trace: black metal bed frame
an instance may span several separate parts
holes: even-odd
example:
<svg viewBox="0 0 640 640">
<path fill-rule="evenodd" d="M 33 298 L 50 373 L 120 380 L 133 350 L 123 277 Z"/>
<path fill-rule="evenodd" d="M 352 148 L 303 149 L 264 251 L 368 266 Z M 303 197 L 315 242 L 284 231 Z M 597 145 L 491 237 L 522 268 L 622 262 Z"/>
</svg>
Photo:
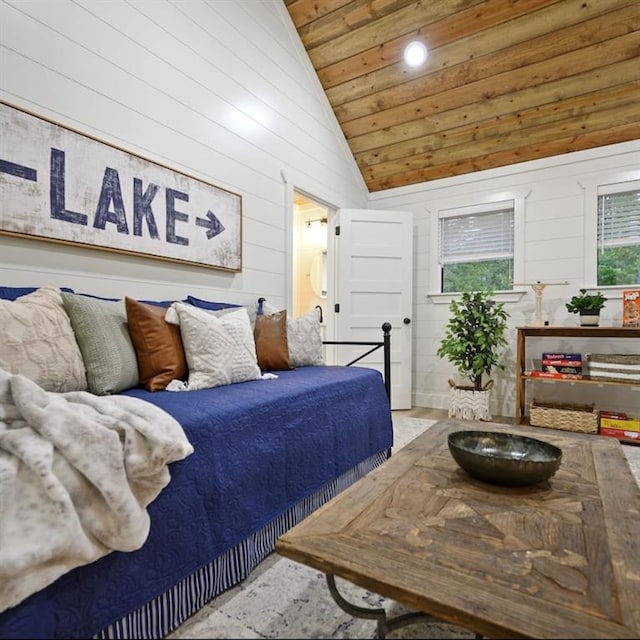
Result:
<svg viewBox="0 0 640 640">
<path fill-rule="evenodd" d="M 390 334 L 392 327 L 391 323 L 386 322 L 381 325 L 383 336 L 382 341 L 327 341 L 323 340 L 321 344 L 328 345 L 359 346 L 371 346 L 372 348 L 343 366 L 351 366 L 377 350 L 383 347 L 383 366 L 384 370 L 383 377 L 386 394 L 390 404 L 391 402 L 391 363 L 390 340 Z M 323 320 L 323 311 L 319 304 L 314 307 L 319 310 L 320 318 L 321 324 Z M 267 300 L 261 296 L 258 300 L 259 306 Z"/>
<path fill-rule="evenodd" d="M 381 327 L 383 333 L 383 337 L 382 341 L 323 341 L 324 345 L 368 346 L 373 347 L 344 366 L 350 366 L 358 362 L 370 354 L 383 347 L 384 383 L 386 392 L 389 402 L 391 402 L 390 358 L 390 333 L 392 326 L 389 322 L 384 322 Z"/>
</svg>

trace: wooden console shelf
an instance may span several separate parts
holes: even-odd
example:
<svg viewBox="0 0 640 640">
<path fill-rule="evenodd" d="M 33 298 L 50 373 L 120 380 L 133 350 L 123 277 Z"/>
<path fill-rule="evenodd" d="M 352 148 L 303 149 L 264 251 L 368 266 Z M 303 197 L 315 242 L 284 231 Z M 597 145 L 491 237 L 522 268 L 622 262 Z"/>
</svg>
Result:
<svg viewBox="0 0 640 640">
<path fill-rule="evenodd" d="M 526 375 L 526 339 L 530 337 L 544 338 L 548 337 L 577 338 L 633 338 L 640 339 L 640 328 L 621 327 L 541 326 L 525 326 L 516 328 L 517 347 L 516 364 L 516 407 L 515 424 L 524 424 L 528 422 L 525 416 L 526 386 L 527 381 L 534 380 L 542 380 L 539 378 L 532 378 Z M 640 383 L 632 382 L 610 381 L 601 379 L 593 380 L 586 376 L 580 379 L 544 379 L 548 382 L 559 383 L 611 385 L 634 386 L 640 386 Z M 624 440 L 630 442 L 638 442 L 634 440 Z"/>
</svg>

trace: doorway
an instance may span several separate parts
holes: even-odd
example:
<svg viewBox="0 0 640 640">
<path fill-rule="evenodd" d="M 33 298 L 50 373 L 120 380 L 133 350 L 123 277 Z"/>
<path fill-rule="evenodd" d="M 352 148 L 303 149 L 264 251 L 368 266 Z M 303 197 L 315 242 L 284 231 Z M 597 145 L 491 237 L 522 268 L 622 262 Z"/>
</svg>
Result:
<svg viewBox="0 0 640 640">
<path fill-rule="evenodd" d="M 411 212 L 377 210 L 336 209 L 294 189 L 293 197 L 291 310 L 296 318 L 320 305 L 323 321 L 321 328 L 323 340 L 362 341 L 379 341 L 382 337 L 381 327 L 386 321 L 392 325 L 391 360 L 391 409 L 407 409 L 411 407 L 412 381 L 412 338 L 411 315 L 412 310 L 413 216 Z M 330 364 L 343 364 L 363 355 L 362 347 L 339 346 L 325 347 L 325 361 Z M 359 365 L 383 370 L 382 352 L 376 352 L 359 361 Z"/>
<path fill-rule="evenodd" d="M 326 323 L 328 289 L 330 285 L 328 278 L 328 264 L 327 260 L 329 223 L 333 210 L 327 206 L 298 191 L 294 191 L 293 222 L 292 304 L 293 317 L 298 317 L 305 314 L 319 305 L 322 310 L 322 316 Z"/>
</svg>

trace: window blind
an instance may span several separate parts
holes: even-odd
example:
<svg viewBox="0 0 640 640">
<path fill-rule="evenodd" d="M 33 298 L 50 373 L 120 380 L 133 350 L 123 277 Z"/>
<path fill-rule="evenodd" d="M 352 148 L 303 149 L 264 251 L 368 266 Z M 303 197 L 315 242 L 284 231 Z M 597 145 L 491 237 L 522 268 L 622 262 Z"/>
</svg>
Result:
<svg viewBox="0 0 640 640">
<path fill-rule="evenodd" d="M 640 244 L 640 188 L 628 191 L 598 195 L 598 249 L 602 250 L 606 248 Z"/>
<path fill-rule="evenodd" d="M 513 208 L 494 211 L 441 218 L 440 223 L 439 246 L 440 264 L 448 264 L 508 258 L 513 257 L 514 245 L 514 212 Z"/>
</svg>

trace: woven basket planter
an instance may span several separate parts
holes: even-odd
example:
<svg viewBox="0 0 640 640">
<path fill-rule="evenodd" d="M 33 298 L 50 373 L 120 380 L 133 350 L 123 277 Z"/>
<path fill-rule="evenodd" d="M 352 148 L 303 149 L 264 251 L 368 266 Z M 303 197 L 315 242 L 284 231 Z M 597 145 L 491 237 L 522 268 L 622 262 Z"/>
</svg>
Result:
<svg viewBox="0 0 640 640">
<path fill-rule="evenodd" d="M 488 421 L 492 418 L 489 407 L 490 397 L 490 391 L 493 385 L 493 381 L 489 381 L 483 390 L 477 391 L 472 387 L 456 386 L 454 381 L 449 379 L 450 391 L 450 401 L 448 415 L 450 418 L 454 418 L 462 420 L 483 420 Z"/>
</svg>

